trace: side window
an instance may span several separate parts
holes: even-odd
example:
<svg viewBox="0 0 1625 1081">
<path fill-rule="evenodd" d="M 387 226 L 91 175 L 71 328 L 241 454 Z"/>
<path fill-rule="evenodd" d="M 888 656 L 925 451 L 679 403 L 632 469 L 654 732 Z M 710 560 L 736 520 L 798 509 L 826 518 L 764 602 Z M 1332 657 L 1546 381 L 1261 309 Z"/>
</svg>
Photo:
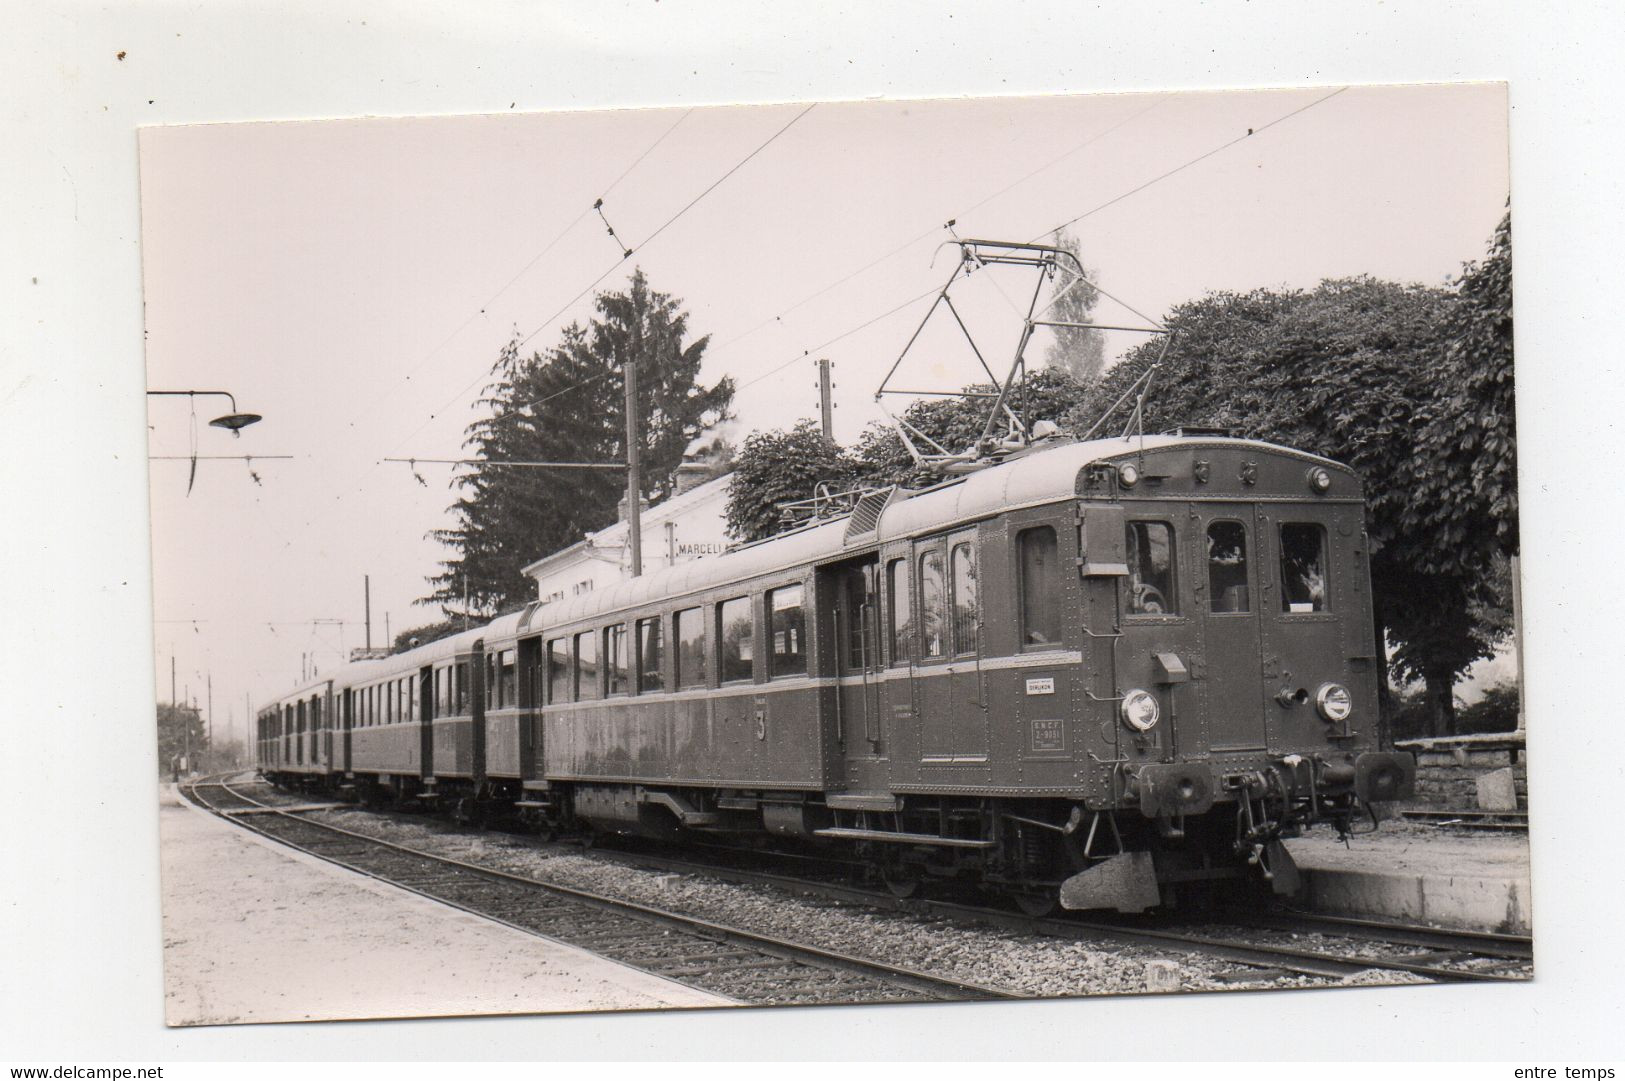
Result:
<svg viewBox="0 0 1625 1081">
<path fill-rule="evenodd" d="M 571 692 L 570 669 L 566 639 L 555 639 L 548 642 L 546 648 L 546 683 L 548 704 L 571 702 Z"/>
<path fill-rule="evenodd" d="M 589 631 L 574 635 L 575 688 L 577 701 L 588 701 L 602 698 L 598 660 L 597 632 Z"/>
<path fill-rule="evenodd" d="M 1240 521 L 1220 520 L 1210 524 L 1207 531 L 1209 594 L 1210 610 L 1214 613 L 1244 613 L 1250 611 L 1250 601 L 1248 593 L 1247 544 L 1245 528 Z"/>
<path fill-rule="evenodd" d="M 510 708 L 517 704 L 516 658 L 516 650 L 503 650 L 498 657 L 498 706 Z"/>
<path fill-rule="evenodd" d="M 946 601 L 942 554 L 939 550 L 923 553 L 919 558 L 922 646 L 922 656 L 928 658 L 943 656 L 945 650 L 944 636 L 946 627 Z"/>
<path fill-rule="evenodd" d="M 1323 526 L 1315 523 L 1283 523 L 1280 527 L 1281 580 L 1281 611 L 1289 613 L 1306 613 L 1327 611 L 1329 597 L 1326 568 L 1326 534 Z"/>
<path fill-rule="evenodd" d="M 914 654 L 911 646 L 913 631 L 911 602 L 906 559 L 894 559 L 887 564 L 886 575 L 887 607 L 891 665 L 907 664 Z"/>
<path fill-rule="evenodd" d="M 454 716 L 467 716 L 471 711 L 471 667 L 469 661 L 457 662 L 454 667 L 455 677 L 454 681 L 455 695 Z"/>
<path fill-rule="evenodd" d="M 753 679 L 753 647 L 754 624 L 751 598 L 745 597 L 726 601 L 718 606 L 720 679 L 725 682 Z"/>
<path fill-rule="evenodd" d="M 1020 605 L 1021 649 L 1026 650 L 1057 648 L 1062 642 L 1061 624 L 1060 581 L 1056 533 L 1052 526 L 1042 526 L 1021 531 L 1017 538 Z"/>
<path fill-rule="evenodd" d="M 1126 615 L 1177 615 L 1178 609 L 1175 575 L 1175 551 L 1172 528 L 1168 523 L 1134 521 L 1126 524 L 1126 550 L 1130 586 Z"/>
<path fill-rule="evenodd" d="M 677 645 L 676 665 L 677 669 L 677 686 L 682 687 L 704 686 L 708 679 L 706 668 L 707 663 L 705 622 L 702 609 L 696 607 L 677 612 L 675 617 Z"/>
<path fill-rule="evenodd" d="M 767 594 L 771 639 L 770 677 L 807 673 L 806 630 L 801 584 L 772 590 Z"/>
<path fill-rule="evenodd" d="M 663 690 L 663 620 L 659 617 L 639 619 L 636 624 L 636 642 L 639 677 L 638 689 L 641 693 Z"/>
<path fill-rule="evenodd" d="M 614 624 L 604 630 L 605 653 L 605 666 L 607 674 L 608 690 L 609 695 L 624 695 L 630 693 L 630 673 L 626 624 Z"/>
<path fill-rule="evenodd" d="M 842 668 L 848 671 L 858 671 L 875 661 L 868 654 L 874 649 L 866 621 L 872 618 L 871 582 L 874 567 L 866 566 L 848 569 L 840 576 L 841 609 L 846 615 L 845 624 L 840 628 Z"/>
<path fill-rule="evenodd" d="M 951 558 L 953 611 L 955 653 L 960 654 L 975 653 L 978 649 L 978 604 L 977 571 L 974 549 L 968 541 L 953 546 Z"/>
</svg>

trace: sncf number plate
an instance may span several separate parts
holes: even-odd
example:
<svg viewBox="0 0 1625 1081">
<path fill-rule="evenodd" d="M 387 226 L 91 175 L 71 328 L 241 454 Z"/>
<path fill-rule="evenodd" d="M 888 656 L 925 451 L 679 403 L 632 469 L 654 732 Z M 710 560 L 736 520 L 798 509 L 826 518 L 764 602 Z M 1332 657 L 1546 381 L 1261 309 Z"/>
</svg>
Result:
<svg viewBox="0 0 1625 1081">
<path fill-rule="evenodd" d="M 1031 723 L 1031 747 L 1034 752 L 1064 750 L 1064 733 L 1062 719 L 1033 719 Z"/>
<path fill-rule="evenodd" d="M 1043 677 L 1041 678 L 1027 678 L 1026 683 L 1026 695 L 1049 695 L 1055 693 L 1055 682 L 1053 677 Z"/>
</svg>

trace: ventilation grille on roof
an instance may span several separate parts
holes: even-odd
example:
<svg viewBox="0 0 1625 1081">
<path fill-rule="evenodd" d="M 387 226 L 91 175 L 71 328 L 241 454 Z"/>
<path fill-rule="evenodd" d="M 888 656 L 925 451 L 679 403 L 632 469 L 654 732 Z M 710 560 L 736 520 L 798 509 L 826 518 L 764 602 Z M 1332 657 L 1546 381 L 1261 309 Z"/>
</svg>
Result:
<svg viewBox="0 0 1625 1081">
<path fill-rule="evenodd" d="M 877 529 L 879 519 L 882 513 L 892 500 L 898 489 L 894 487 L 872 491 L 862 495 L 855 504 L 849 518 L 843 539 L 848 543 L 861 536 L 872 533 Z"/>
</svg>

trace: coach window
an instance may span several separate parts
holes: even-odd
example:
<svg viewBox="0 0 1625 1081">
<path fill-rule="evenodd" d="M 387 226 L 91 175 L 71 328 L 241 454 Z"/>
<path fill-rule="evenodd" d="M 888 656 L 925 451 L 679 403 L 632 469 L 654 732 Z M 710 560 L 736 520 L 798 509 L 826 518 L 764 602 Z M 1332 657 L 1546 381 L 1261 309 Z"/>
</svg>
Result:
<svg viewBox="0 0 1625 1081">
<path fill-rule="evenodd" d="M 471 714 L 471 705 L 473 681 L 477 674 L 469 661 L 461 661 L 454 665 L 455 716 L 466 716 Z"/>
<path fill-rule="evenodd" d="M 636 623 L 636 636 L 637 664 L 639 675 L 638 692 L 643 694 L 663 690 L 663 620 L 659 617 L 639 619 Z"/>
<path fill-rule="evenodd" d="M 498 690 L 499 706 L 506 708 L 511 708 L 517 705 L 516 650 L 503 650 L 499 655 L 499 670 Z"/>
<path fill-rule="evenodd" d="M 546 644 L 546 674 L 547 704 L 556 704 L 571 701 L 570 670 L 566 639 L 553 639 Z"/>
<path fill-rule="evenodd" d="M 1126 554 L 1130 577 L 1130 590 L 1126 614 L 1145 616 L 1177 615 L 1178 608 L 1175 578 L 1173 532 L 1168 523 L 1133 521 L 1126 525 Z"/>
<path fill-rule="evenodd" d="M 605 665 L 608 683 L 608 694 L 613 695 L 624 695 L 630 693 L 630 673 L 626 624 L 614 624 L 604 630 L 605 648 Z"/>
<path fill-rule="evenodd" d="M 1249 608 L 1246 529 L 1240 521 L 1220 520 L 1210 524 L 1207 531 L 1209 594 L 1210 610 L 1214 613 L 1247 613 Z"/>
<path fill-rule="evenodd" d="M 751 598 L 743 597 L 726 601 L 718 606 L 720 680 L 724 683 L 753 679 L 754 616 Z"/>
<path fill-rule="evenodd" d="M 922 635 L 922 656 L 926 658 L 940 657 L 945 653 L 944 638 L 946 623 L 946 600 L 942 552 L 934 550 L 921 555 L 919 561 L 921 611 L 920 620 Z"/>
<path fill-rule="evenodd" d="M 1060 594 L 1061 590 L 1056 533 L 1052 526 L 1044 526 L 1023 530 L 1017 537 L 1021 638 L 1022 650 L 1051 649 L 1060 645 L 1062 640 Z"/>
<path fill-rule="evenodd" d="M 703 686 L 708 682 L 705 621 L 702 609 L 697 607 L 678 611 L 675 616 L 676 658 L 676 670 L 677 686 L 681 688 Z"/>
<path fill-rule="evenodd" d="M 772 590 L 767 594 L 771 636 L 770 677 L 777 677 L 795 674 L 805 675 L 807 671 L 806 628 L 801 584 Z"/>
<path fill-rule="evenodd" d="M 956 654 L 975 653 L 978 649 L 978 600 L 977 571 L 974 550 L 969 542 L 955 544 L 951 552 L 952 590 L 952 603 Z"/>
<path fill-rule="evenodd" d="M 1284 523 L 1280 526 L 1281 594 L 1282 611 L 1289 613 L 1321 612 L 1327 610 L 1326 537 L 1324 527 L 1315 523 Z"/>
<path fill-rule="evenodd" d="M 911 598 L 907 570 L 907 560 L 895 558 L 886 565 L 886 583 L 890 661 L 892 665 L 908 664 L 913 654 L 911 646 L 913 630 L 911 611 Z"/>
<path fill-rule="evenodd" d="M 598 659 L 597 632 L 589 631 L 574 635 L 575 688 L 577 701 L 599 700 L 602 696 Z"/>
</svg>

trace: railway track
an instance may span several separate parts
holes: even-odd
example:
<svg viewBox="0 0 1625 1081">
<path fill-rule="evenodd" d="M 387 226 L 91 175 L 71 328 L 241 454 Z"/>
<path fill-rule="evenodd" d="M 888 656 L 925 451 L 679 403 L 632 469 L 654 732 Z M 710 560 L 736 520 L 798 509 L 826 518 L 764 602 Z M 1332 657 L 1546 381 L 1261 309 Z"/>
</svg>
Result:
<svg viewBox="0 0 1625 1081">
<path fill-rule="evenodd" d="M 525 877 L 425 852 L 304 817 L 304 812 L 327 805 L 274 806 L 237 791 L 225 774 L 180 786 L 191 802 L 244 828 L 315 857 L 530 934 L 571 944 L 624 964 L 746 1005 L 845 1004 L 1029 998 L 1021 992 L 940 976 L 777 938 L 695 917 Z"/>
<path fill-rule="evenodd" d="M 1226 912 L 1210 923 L 1196 926 L 1173 924 L 1165 919 L 1077 917 L 1032 917 L 985 905 L 934 899 L 899 899 L 884 891 L 786 873 L 753 870 L 645 852 L 631 854 L 594 850 L 601 857 L 674 872 L 709 874 L 736 882 L 782 888 L 829 899 L 893 910 L 937 915 L 983 923 L 1013 931 L 1085 942 L 1105 942 L 1185 948 L 1251 967 L 1338 980 L 1373 969 L 1400 971 L 1442 982 L 1481 981 L 1526 981 L 1533 955 L 1530 937 L 1417 926 L 1404 923 L 1293 912 L 1274 913 Z M 1301 937 L 1315 936 L 1313 946 L 1305 946 Z M 1227 932 L 1225 928 L 1247 932 L 1246 938 Z"/>
<path fill-rule="evenodd" d="M 841 878 L 852 866 L 813 858 L 773 860 L 776 866 L 803 865 L 793 872 L 738 867 L 740 858 L 761 862 L 766 854 L 718 846 L 710 860 L 652 852 L 600 847 L 590 850 L 590 857 L 665 872 L 707 875 L 730 882 L 776 888 L 836 902 L 987 925 L 1018 933 L 1087 943 L 1150 946 L 1198 953 L 1252 969 L 1255 975 L 1270 971 L 1339 981 L 1375 969 L 1406 973 L 1440 982 L 1529 980 L 1533 948 L 1528 937 L 1457 931 L 1376 920 L 1362 920 L 1296 912 L 1227 912 L 1200 926 L 1163 919 L 1067 916 L 1033 917 L 979 903 L 940 899 L 900 899 L 883 890 L 853 884 Z M 813 868 L 827 861 L 829 874 L 819 875 Z M 319 806 L 285 808 L 291 814 Z"/>
<path fill-rule="evenodd" d="M 1408 821 L 1444 828 L 1522 832 L 1528 832 L 1528 816 L 1526 811 L 1505 811 L 1408 809 L 1401 812 L 1401 816 Z"/>
</svg>

